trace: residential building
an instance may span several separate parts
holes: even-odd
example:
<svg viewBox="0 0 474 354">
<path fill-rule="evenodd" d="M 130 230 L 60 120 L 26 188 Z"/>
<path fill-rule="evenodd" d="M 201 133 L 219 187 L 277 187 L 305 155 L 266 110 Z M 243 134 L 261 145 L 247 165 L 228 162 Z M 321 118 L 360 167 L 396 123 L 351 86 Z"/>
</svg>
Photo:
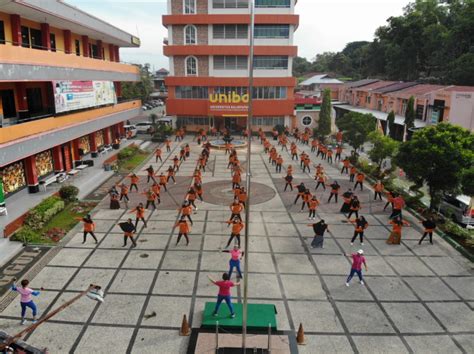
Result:
<svg viewBox="0 0 474 354">
<path fill-rule="evenodd" d="M 248 110 L 248 102 L 250 38 L 250 17 L 249 0 L 168 0 L 168 15 L 163 16 L 163 24 L 168 30 L 168 38 L 164 43 L 164 54 L 168 56 L 170 61 L 170 75 L 164 80 L 168 89 L 167 114 L 176 117 L 178 126 L 185 126 L 189 130 L 207 129 L 212 126 L 221 129 L 226 128 L 232 131 L 239 131 L 245 128 Z M 294 108 L 294 90 L 296 81 L 292 76 L 292 67 L 293 59 L 297 54 L 297 47 L 293 45 L 293 35 L 298 26 L 299 16 L 294 14 L 296 0 L 255 0 L 255 19 L 254 97 L 252 126 L 256 129 L 270 130 L 277 124 L 290 126 Z"/>
<path fill-rule="evenodd" d="M 300 93 L 295 93 L 295 105 L 294 118 L 292 122 L 292 128 L 298 128 L 299 130 L 303 130 L 307 128 L 313 129 L 318 127 L 321 104 L 322 102 L 320 98 L 311 96 L 309 97 Z"/>
<path fill-rule="evenodd" d="M 7 197 L 25 188 L 32 193 L 38 192 L 40 183 L 55 173 L 71 171 L 80 160 L 96 156 L 102 149 L 124 134 L 123 122 L 140 114 L 141 101 L 121 101 L 121 81 L 139 81 L 139 71 L 136 66 L 120 63 L 120 47 L 139 47 L 139 39 L 97 18 L 59 0 L 38 1 L 34 0 L 0 1 L 0 172 L 3 177 L 3 190 Z"/>
<path fill-rule="evenodd" d="M 161 68 L 154 73 L 153 77 L 154 85 L 154 90 L 163 92 L 167 91 L 165 84 L 165 80 L 168 75 L 169 75 L 169 71 L 165 68 Z"/>
<path fill-rule="evenodd" d="M 333 78 L 328 74 L 318 74 L 310 77 L 298 84 L 298 90 L 303 91 L 307 94 L 307 92 L 313 92 L 315 97 L 322 97 L 322 93 L 325 89 L 329 89 L 331 92 L 331 100 L 338 100 L 339 90 L 343 83 L 343 82 L 337 79 Z"/>
</svg>

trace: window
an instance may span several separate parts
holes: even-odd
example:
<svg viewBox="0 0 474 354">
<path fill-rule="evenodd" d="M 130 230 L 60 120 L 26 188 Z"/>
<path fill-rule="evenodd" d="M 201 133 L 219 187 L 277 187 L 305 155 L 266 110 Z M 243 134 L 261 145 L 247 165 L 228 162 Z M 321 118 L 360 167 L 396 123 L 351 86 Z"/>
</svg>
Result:
<svg viewBox="0 0 474 354">
<path fill-rule="evenodd" d="M 5 44 L 6 40 L 4 26 L 4 22 L 2 21 L 0 21 L 0 44 Z"/>
<path fill-rule="evenodd" d="M 208 99 L 208 88 L 206 87 L 194 86 L 180 86 L 176 87 L 175 95 L 177 99 Z"/>
<path fill-rule="evenodd" d="M 249 1 L 247 0 L 213 0 L 213 8 L 216 9 L 223 9 L 248 8 Z"/>
<path fill-rule="evenodd" d="M 245 56 L 214 56 L 214 69 L 217 70 L 244 70 L 248 68 L 248 58 Z"/>
<path fill-rule="evenodd" d="M 256 87 L 254 88 L 253 97 L 255 99 L 261 99 L 259 100 L 268 99 L 286 99 L 287 97 L 287 88 L 285 87 Z"/>
<path fill-rule="evenodd" d="M 75 43 L 75 52 L 77 56 L 80 56 L 81 54 L 80 44 L 80 40 L 77 40 L 76 38 Z"/>
<path fill-rule="evenodd" d="M 234 92 L 241 96 L 245 95 L 248 91 L 248 87 L 215 87 L 214 89 L 214 93 L 217 94 L 226 94 Z"/>
<path fill-rule="evenodd" d="M 186 25 L 185 28 L 184 33 L 185 31 L 185 44 L 189 45 L 196 44 L 197 44 L 197 30 L 195 26 L 193 25 Z"/>
<path fill-rule="evenodd" d="M 24 26 L 21 26 L 22 45 L 22 47 L 29 48 L 30 48 L 30 41 L 29 28 Z"/>
<path fill-rule="evenodd" d="M 180 116 L 178 117 L 177 118 L 177 126 L 180 127 L 191 125 L 196 125 L 209 126 L 209 117 L 194 117 Z"/>
<path fill-rule="evenodd" d="M 196 58 L 192 56 L 191 57 L 187 57 L 185 60 L 185 66 L 186 76 L 197 76 L 198 70 L 198 62 Z"/>
<path fill-rule="evenodd" d="M 287 8 L 291 7 L 291 0 L 256 0 L 254 5 L 258 8 Z"/>
<path fill-rule="evenodd" d="M 28 106 L 28 110 L 31 115 L 37 114 L 39 113 L 43 113 L 44 109 L 43 105 L 42 92 L 41 88 L 27 88 L 26 91 L 27 100 Z"/>
<path fill-rule="evenodd" d="M 366 96 L 366 103 L 369 104 L 371 103 L 371 96 Z"/>
<path fill-rule="evenodd" d="M 89 57 L 98 59 L 97 58 L 99 57 L 98 46 L 95 44 L 89 43 Z"/>
<path fill-rule="evenodd" d="M 288 69 L 288 57 L 286 56 L 256 56 L 254 59 L 254 68 L 257 69 L 271 70 L 278 69 Z"/>
<path fill-rule="evenodd" d="M 290 30 L 290 29 L 289 25 L 255 25 L 255 38 L 289 38 Z"/>
<path fill-rule="evenodd" d="M 196 0 L 184 0 L 184 9 L 183 7 L 184 14 L 195 14 L 196 12 Z"/>
<path fill-rule="evenodd" d="M 4 118 L 12 118 L 16 117 L 15 95 L 13 90 L 0 90 L 0 101 L 2 102 L 3 114 Z"/>
<path fill-rule="evenodd" d="M 301 121 L 303 126 L 309 126 L 311 125 L 313 121 L 312 117 L 308 116 L 304 116 L 306 117 L 303 117 Z"/>
<path fill-rule="evenodd" d="M 56 40 L 55 35 L 54 33 L 50 33 L 50 45 L 51 51 L 56 52 Z"/>
<path fill-rule="evenodd" d="M 252 120 L 252 125 L 259 126 L 269 126 L 273 127 L 277 125 L 284 125 L 284 117 L 253 117 Z"/>
<path fill-rule="evenodd" d="M 248 25 L 235 25 L 229 24 L 231 25 L 213 25 L 213 39 L 248 39 Z"/>
</svg>

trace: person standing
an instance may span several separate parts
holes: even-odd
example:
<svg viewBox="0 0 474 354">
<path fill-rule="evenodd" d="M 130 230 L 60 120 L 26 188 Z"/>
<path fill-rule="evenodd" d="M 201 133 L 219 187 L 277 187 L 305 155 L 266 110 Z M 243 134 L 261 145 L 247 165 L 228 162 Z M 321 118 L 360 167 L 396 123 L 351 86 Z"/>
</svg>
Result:
<svg viewBox="0 0 474 354">
<path fill-rule="evenodd" d="M 240 261 L 244 255 L 244 254 L 237 245 L 234 245 L 234 248 L 231 250 L 223 250 L 222 252 L 226 253 L 230 253 L 231 257 L 230 261 L 229 262 L 229 270 L 228 275 L 230 280 L 232 276 L 233 269 L 236 268 L 238 274 L 238 278 L 242 279 L 243 278 L 240 266 Z"/>
<path fill-rule="evenodd" d="M 124 231 L 124 242 L 122 246 L 122 247 L 126 247 L 128 239 L 130 239 L 132 243 L 132 247 L 136 247 L 138 245 L 137 244 L 133 237 L 134 235 L 134 233 L 135 227 L 131 218 L 129 218 L 126 223 L 129 224 L 124 228 L 128 231 Z"/>
<path fill-rule="evenodd" d="M 277 159 L 276 160 L 276 173 L 281 173 L 282 166 L 283 162 L 283 159 L 281 155 L 278 155 Z M 286 148 L 286 145 L 285 146 Z"/>
<path fill-rule="evenodd" d="M 161 163 L 162 161 L 162 152 L 161 148 L 157 148 L 155 152 L 155 163 L 157 163 L 159 159 Z"/>
<path fill-rule="evenodd" d="M 393 192 L 389 191 L 390 192 L 386 192 L 387 202 L 382 210 L 385 211 L 387 207 L 391 204 L 392 206 L 392 211 L 393 209 L 393 199 L 395 198 L 395 194 Z"/>
<path fill-rule="evenodd" d="M 333 161 L 337 162 L 338 160 L 341 161 L 341 158 L 342 148 L 339 144 L 336 148 L 335 160 Z"/>
<path fill-rule="evenodd" d="M 193 224 L 193 222 L 191 218 L 192 208 L 192 207 L 189 201 L 185 200 L 180 209 L 177 210 L 179 210 L 181 214 L 181 218 L 183 218 L 183 219 L 187 217 L 191 224 L 192 226 Z"/>
<path fill-rule="evenodd" d="M 147 200 L 145 208 L 147 210 L 150 205 L 153 206 L 153 209 L 156 210 L 156 206 L 155 201 L 157 198 L 157 196 L 155 192 L 151 189 L 149 189 L 144 195 L 146 196 Z"/>
<path fill-rule="evenodd" d="M 421 222 L 425 229 L 424 228 L 424 233 L 422 237 L 419 241 L 419 245 L 421 245 L 422 241 L 426 238 L 425 237 L 429 235 L 429 238 L 430 244 L 433 244 L 432 238 L 434 230 L 436 229 L 436 224 L 433 218 L 434 217 L 429 217 L 428 219 Z"/>
<path fill-rule="evenodd" d="M 133 189 L 134 186 L 136 190 L 138 193 L 138 187 L 139 177 L 134 173 L 129 177 L 131 180 L 131 184 L 129 189 L 131 193 Z"/>
<path fill-rule="evenodd" d="M 343 204 L 340 210 L 340 212 L 345 214 L 350 212 L 351 208 L 351 204 L 353 193 L 351 189 L 348 189 L 348 191 L 344 192 L 342 196 L 343 198 Z"/>
<path fill-rule="evenodd" d="M 350 168 L 349 175 L 350 179 L 349 180 L 350 182 L 354 182 L 354 179 L 357 172 L 357 170 L 355 166 L 351 166 Z"/>
<path fill-rule="evenodd" d="M 323 188 L 325 191 L 326 189 L 326 181 L 327 179 L 323 172 L 321 172 L 316 176 L 317 184 L 315 188 L 316 191 L 318 189 L 321 184 Z"/>
<path fill-rule="evenodd" d="M 171 142 L 168 138 L 165 140 L 166 150 L 167 152 L 171 152 Z"/>
<path fill-rule="evenodd" d="M 381 202 L 382 200 L 382 194 L 384 190 L 384 186 L 380 180 L 377 180 L 373 187 L 374 189 L 374 201 L 378 200 L 377 199 L 377 195 L 379 198 Z"/>
<path fill-rule="evenodd" d="M 340 187 L 340 186 L 337 181 L 334 181 L 333 183 L 329 185 L 331 188 L 330 195 L 327 202 L 330 203 L 331 200 L 334 196 L 336 204 L 338 201 L 338 195 Z"/>
<path fill-rule="evenodd" d="M 319 204 L 319 202 L 316 196 L 313 196 L 311 200 L 309 202 L 309 215 L 308 220 L 314 220 L 316 216 L 316 211 Z"/>
<path fill-rule="evenodd" d="M 351 240 L 351 244 L 352 246 L 355 240 L 356 240 L 357 236 L 360 236 L 360 241 L 361 245 L 364 245 L 363 240 L 364 242 L 364 232 L 366 228 L 367 230 L 368 225 L 369 225 L 364 216 L 360 216 L 354 220 L 348 220 L 355 226 L 355 230 L 353 236 Z"/>
<path fill-rule="evenodd" d="M 311 247 L 314 248 L 324 248 L 324 235 L 325 231 L 329 231 L 328 226 L 325 222 L 325 220 L 322 220 L 317 223 L 306 225 L 313 227 L 313 230 L 315 234 L 313 239 L 311 243 Z"/>
<path fill-rule="evenodd" d="M 154 181 L 152 182 L 156 182 L 155 178 L 155 173 L 154 169 L 152 165 L 148 165 L 150 166 L 146 169 L 147 173 L 147 183 L 151 182 L 149 181 L 152 180 Z"/>
<path fill-rule="evenodd" d="M 243 209 L 243 205 L 237 200 L 234 200 L 233 204 L 230 207 L 231 211 L 231 215 L 229 219 L 229 221 L 231 221 L 235 218 L 238 218 L 242 222 L 241 213 Z"/>
<path fill-rule="evenodd" d="M 235 237 L 237 240 L 237 244 L 239 248 L 241 244 L 240 235 L 241 230 L 244 228 L 244 223 L 236 217 L 231 221 L 226 222 L 230 225 L 232 225 L 232 229 L 231 234 L 225 248 L 228 248 Z"/>
<path fill-rule="evenodd" d="M 294 201 L 295 206 L 300 197 L 303 198 L 303 196 L 306 190 L 306 187 L 302 181 L 300 184 L 296 186 L 298 192 L 296 197 Z"/>
<path fill-rule="evenodd" d="M 392 219 L 398 218 L 402 219 L 403 218 L 402 214 L 402 210 L 405 205 L 405 202 L 402 196 L 400 195 L 395 195 L 392 202 L 393 208 L 392 212 L 389 218 Z"/>
<path fill-rule="evenodd" d="M 164 188 L 164 189 L 167 193 L 167 180 L 168 182 L 167 176 L 164 175 L 163 172 L 159 175 L 159 185 Z"/>
<path fill-rule="evenodd" d="M 129 189 L 127 185 L 123 184 L 121 185 L 120 186 L 120 200 L 121 202 L 123 198 L 125 202 L 126 203 L 130 202 L 129 201 L 129 199 L 128 195 Z"/>
<path fill-rule="evenodd" d="M 363 183 L 365 179 L 365 175 L 361 172 L 358 172 L 356 178 L 356 182 L 354 186 L 354 192 L 359 184 L 360 188 L 361 192 L 363 189 Z"/>
<path fill-rule="evenodd" d="M 216 281 L 210 276 L 208 276 L 209 280 L 215 285 L 219 287 L 219 290 L 216 305 L 213 314 L 217 318 L 220 305 L 225 300 L 231 314 L 230 315 L 231 318 L 235 318 L 235 314 L 232 303 L 231 292 L 231 288 L 235 286 L 239 286 L 240 282 L 235 283 L 230 280 L 228 273 L 223 273 L 221 281 Z"/>
<path fill-rule="evenodd" d="M 167 171 L 167 181 L 165 182 L 169 182 L 171 178 L 172 179 L 174 184 L 176 184 L 175 175 L 175 169 L 171 166 L 170 165 Z"/>
<path fill-rule="evenodd" d="M 309 210 L 309 202 L 312 198 L 312 195 L 309 189 L 306 189 L 305 193 L 303 195 L 302 200 L 303 198 L 302 206 L 300 212 L 303 212 L 305 207 L 305 205 L 307 205 Z"/>
<path fill-rule="evenodd" d="M 29 308 L 32 310 L 33 318 L 32 322 L 33 324 L 37 322 L 37 309 L 36 304 L 32 301 L 32 296 L 39 296 L 40 292 L 32 289 L 28 287 L 30 281 L 24 278 L 21 282 L 21 287 L 17 287 L 16 283 L 12 283 L 11 290 L 20 293 L 21 317 L 21 325 L 24 325 L 26 322 L 26 309 Z"/>
<path fill-rule="evenodd" d="M 145 229 L 147 226 L 147 224 L 145 218 L 144 219 L 145 213 L 145 209 L 143 205 L 143 203 L 139 203 L 137 207 L 131 210 L 130 213 L 136 212 L 135 230 L 136 229 L 140 220 L 143 221 Z"/>
<path fill-rule="evenodd" d="M 91 219 L 91 215 L 87 214 L 84 218 L 80 219 L 83 223 L 84 224 L 83 229 L 83 240 L 82 244 L 86 243 L 86 238 L 87 234 L 90 234 L 93 238 L 94 240 L 97 245 L 98 241 L 94 233 L 96 225 L 94 221 Z"/>
<path fill-rule="evenodd" d="M 401 217 L 396 217 L 395 219 L 389 221 L 389 224 L 393 225 L 392 226 L 392 232 L 391 232 L 389 237 L 386 241 L 387 244 L 397 244 L 399 245 L 401 241 L 402 231 L 403 226 L 410 226 L 410 224 L 404 220 L 401 219 Z"/>
<path fill-rule="evenodd" d="M 355 214 L 357 219 L 359 216 L 359 211 L 361 208 L 360 202 L 357 196 L 353 195 L 350 204 L 350 209 L 349 213 L 347 217 L 349 220 L 353 213 L 354 214 Z"/>
<path fill-rule="evenodd" d="M 350 273 L 346 281 L 346 286 L 349 287 L 349 284 L 355 274 L 357 274 L 361 285 L 364 285 L 364 282 L 362 272 L 362 265 L 364 265 L 366 273 L 368 270 L 368 268 L 366 260 L 362 253 L 364 253 L 362 249 L 357 251 L 357 253 L 352 254 L 352 264 L 351 268 Z"/>
<path fill-rule="evenodd" d="M 350 163 L 349 159 L 346 156 L 345 159 L 342 161 L 343 165 L 342 169 L 341 170 L 341 174 L 346 173 L 348 173 L 349 169 Z"/>
<path fill-rule="evenodd" d="M 186 240 L 186 246 L 190 245 L 189 244 L 189 239 L 188 235 L 190 232 L 190 227 L 185 219 L 185 217 L 183 214 L 180 219 L 176 224 L 177 225 L 174 226 L 179 228 L 178 232 L 178 236 L 176 244 L 176 246 L 178 245 L 180 241 L 182 236 L 184 236 Z"/>
<path fill-rule="evenodd" d="M 284 177 L 285 181 L 285 187 L 284 189 L 285 193 L 288 187 L 289 186 L 291 191 L 293 191 L 293 183 L 292 185 L 293 178 L 292 174 L 287 171 L 287 175 Z"/>
</svg>

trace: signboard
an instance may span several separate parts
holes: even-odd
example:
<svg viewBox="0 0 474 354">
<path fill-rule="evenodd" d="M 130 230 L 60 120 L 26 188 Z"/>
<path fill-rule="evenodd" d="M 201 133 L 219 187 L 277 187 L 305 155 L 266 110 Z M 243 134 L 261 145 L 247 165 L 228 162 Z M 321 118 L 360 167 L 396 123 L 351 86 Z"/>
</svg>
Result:
<svg viewBox="0 0 474 354">
<path fill-rule="evenodd" d="M 235 92 L 230 92 L 226 94 L 209 94 L 209 108 L 208 110 L 210 115 L 246 115 L 248 112 L 249 95 L 247 94 L 241 95 Z"/>
<path fill-rule="evenodd" d="M 140 46 L 141 44 L 141 42 L 139 38 L 134 36 L 132 36 L 131 39 L 131 43 L 135 45 Z"/>
<path fill-rule="evenodd" d="M 56 113 L 64 112 L 99 106 L 109 104 L 116 104 L 117 100 L 114 85 L 114 83 L 110 81 L 53 81 Z"/>
</svg>

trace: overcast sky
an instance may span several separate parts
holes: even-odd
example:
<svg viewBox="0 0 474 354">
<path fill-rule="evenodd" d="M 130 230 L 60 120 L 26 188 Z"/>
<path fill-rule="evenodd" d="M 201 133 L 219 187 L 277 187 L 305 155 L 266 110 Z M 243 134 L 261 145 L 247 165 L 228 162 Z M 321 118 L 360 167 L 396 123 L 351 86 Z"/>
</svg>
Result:
<svg viewBox="0 0 474 354">
<path fill-rule="evenodd" d="M 295 43 L 299 48 L 299 55 L 310 59 L 314 58 L 316 54 L 328 51 L 339 51 L 343 49 L 346 43 L 360 40 L 372 40 L 375 31 L 379 26 L 384 25 L 390 16 L 399 16 L 410 0 L 298 0 L 296 11 L 300 16 L 300 25 L 295 35 Z M 136 63 L 150 63 L 156 70 L 162 67 L 168 68 L 168 61 L 162 54 L 163 37 L 167 37 L 167 31 L 161 24 L 161 16 L 166 13 L 166 0 L 67 0 L 65 1 L 108 22 L 132 34 L 140 37 L 142 45 L 140 49 L 121 49 L 121 60 Z"/>
</svg>

